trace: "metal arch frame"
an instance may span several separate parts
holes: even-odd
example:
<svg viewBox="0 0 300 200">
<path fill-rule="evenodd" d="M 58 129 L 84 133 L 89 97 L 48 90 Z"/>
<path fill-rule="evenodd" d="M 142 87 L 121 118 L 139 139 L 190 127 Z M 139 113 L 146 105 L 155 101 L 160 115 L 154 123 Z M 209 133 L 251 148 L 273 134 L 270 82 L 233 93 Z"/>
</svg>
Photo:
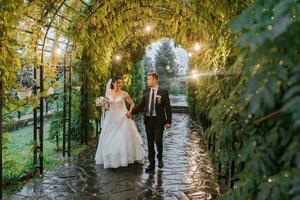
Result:
<svg viewBox="0 0 300 200">
<path fill-rule="evenodd" d="M 66 59 L 67 61 L 68 47 L 72 47 L 71 53 L 74 49 L 74 45 L 68 40 L 64 56 L 64 96 L 63 119 L 63 156 L 65 156 L 66 151 L 69 157 L 71 156 L 71 109 L 72 103 L 71 105 L 72 88 L 71 84 L 72 74 L 72 53 L 70 58 L 70 62 L 67 66 Z M 53 28 L 52 24 L 55 20 L 57 16 L 69 22 L 73 22 L 59 13 L 59 12 L 64 5 L 68 8 L 73 8 L 65 3 L 69 0 L 63 0 L 56 9 L 50 21 L 46 27 L 47 27 L 43 40 L 41 52 L 41 61 L 42 65 L 40 67 L 40 87 L 35 89 L 40 89 L 41 94 L 44 90 L 43 85 L 43 75 L 44 53 L 48 51 L 45 48 L 47 38 L 48 39 L 52 39 L 48 37 L 48 35 L 50 28 Z M 39 131 L 39 138 L 40 146 L 35 146 L 34 153 L 39 149 L 41 154 L 40 155 L 40 165 L 35 167 L 37 167 L 40 169 L 40 173 L 43 174 L 43 109 L 44 99 L 41 95 L 40 100 L 40 106 L 34 110 L 35 121 L 34 132 L 34 140 L 36 143 L 37 135 L 37 123 L 39 119 L 40 124 Z M 36 164 L 37 157 L 36 152 L 34 155 L 34 163 Z M 38 119 L 37 113 L 37 109 L 40 109 L 40 115 Z M 66 149 L 66 136 L 67 138 L 67 150 Z M 75 12 L 78 13 L 75 9 L 70 9 Z M 66 135 L 66 127 L 68 130 Z M 79 2 L 83 3 L 82 1 Z"/>
<path fill-rule="evenodd" d="M 81 122 L 82 126 L 81 140 L 81 144 L 88 144 L 87 131 L 88 133 L 88 122 L 89 124 L 88 117 L 88 107 L 85 106 L 82 110 L 83 110 L 84 114 L 87 116 L 83 118 Z M 85 82 L 84 87 L 82 91 L 86 91 L 82 93 L 83 98 L 84 98 L 86 102 L 88 97 L 87 88 L 87 82 Z M 102 7 L 102 4 L 99 5 L 101 6 L 99 6 L 90 13 L 87 17 L 88 18 L 94 13 Z M 127 35 L 125 39 L 121 42 L 122 44 L 126 42 L 132 35 L 136 35 L 134 33 L 130 33 L 132 34 Z M 98 123 L 96 119 L 96 136 L 98 136 L 99 132 L 98 127 Z M 173 12 L 175 11 L 167 8 L 159 7 L 158 7 L 156 8 L 164 9 L 171 12 Z M 123 10 L 122 13 L 129 12 L 133 10 L 133 9 L 130 8 L 130 9 Z M 142 8 L 149 8 L 149 6 L 142 6 Z M 166 19 L 162 17 L 161 17 L 157 17 L 157 19 Z M 132 17 L 128 18 L 130 19 L 135 18 L 136 16 Z M 143 20 L 145 18 L 140 18 L 139 21 Z M 86 73 L 86 69 L 84 69 L 84 73 Z M 136 27 L 140 27 L 142 26 L 138 26 Z M 84 5 L 88 6 L 87 4 Z M 120 8 L 122 8 L 121 6 Z M 90 12 L 90 9 L 89 10 Z"/>
<path fill-rule="evenodd" d="M 139 33 L 132 31 L 134 32 L 132 32 L 125 36 L 125 39 L 124 37 L 123 42 L 122 40 L 119 46 L 118 44 L 119 48 L 114 49 L 113 52 L 115 53 L 122 49 L 122 45 L 123 47 L 125 43 L 127 46 L 128 41 L 129 43 L 130 41 L 133 37 L 133 36 L 137 36 Z M 132 27 L 135 28 L 144 28 L 141 26 L 135 26 L 137 27 Z M 143 19 L 137 19 L 139 21 Z M 164 37 L 166 36 L 161 35 Z M 148 37 L 150 36 L 145 36 Z"/>
<path fill-rule="evenodd" d="M 80 110 L 81 114 L 81 135 L 81 144 L 85 144 L 88 145 L 88 139 L 89 121 L 89 108 L 87 103 L 88 101 L 88 84 L 87 71 L 87 67 L 84 67 L 83 71 L 85 79 L 83 83 L 82 89 L 81 92 L 82 100 L 81 98 L 82 106 Z"/>
<path fill-rule="evenodd" d="M 68 157 L 72 156 L 71 155 L 71 116 L 72 96 L 72 56 L 70 56 L 70 59 L 68 65 L 67 62 L 67 57 L 68 49 L 70 46 L 70 42 L 69 39 L 65 50 L 64 61 L 64 73 L 63 71 L 64 77 L 64 91 L 63 96 L 64 94 L 63 114 L 63 156 L 65 156 L 65 153 L 68 153 Z M 66 136 L 67 138 L 67 151 L 66 148 Z"/>
<path fill-rule="evenodd" d="M 1 170 L 0 175 L 0 185 L 1 189 L 0 193 L 0 197 L 2 200 L 2 187 L 3 171 L 3 166 L 2 161 L 3 163 L 2 157 L 3 157 L 2 147 L 3 127 L 3 101 L 4 97 L 3 99 L 4 94 L 3 87 L 3 82 L 1 77 L 0 82 L 0 152 L 1 156 L 0 163 Z"/>
<path fill-rule="evenodd" d="M 130 37 L 137 34 L 134 32 L 130 33 L 129 33 L 121 43 L 122 44 L 118 46 L 122 46 L 125 41 L 129 38 L 132 38 Z M 156 20 L 167 19 L 163 17 L 159 17 L 159 16 L 154 19 Z M 127 21 L 130 21 L 134 19 L 135 18 L 137 17 L 135 16 L 128 18 Z M 142 28 L 142 26 L 138 25 L 139 26 L 136 26 L 130 27 L 134 29 L 138 28 Z M 134 21 L 142 21 L 146 19 L 144 18 L 139 18 Z M 161 34 L 161 36 L 166 37 L 168 37 L 164 31 L 164 34 Z M 133 9 L 128 9 L 123 12 L 126 12 L 130 11 Z M 120 49 L 122 48 L 117 48 Z M 176 39 L 176 36 L 175 37 Z"/>
<path fill-rule="evenodd" d="M 142 9 L 146 9 L 150 8 L 153 9 L 159 9 L 162 11 L 156 11 L 159 12 L 164 12 L 165 10 L 165 14 L 169 14 L 170 15 L 175 13 L 186 19 L 188 19 L 186 15 L 185 17 L 182 13 L 179 14 L 175 11 L 169 7 L 157 6 L 145 5 L 141 5 L 140 8 Z M 91 5 L 89 5 L 81 0 L 80 1 L 80 2 L 87 6 L 88 10 L 90 13 L 91 14 L 86 14 L 86 17 L 87 19 L 92 15 L 97 12 L 101 8 L 103 4 L 100 4 L 98 7 L 92 10 L 91 7 Z M 122 11 L 121 10 L 122 14 L 123 14 L 131 11 L 135 9 L 133 8 L 129 8 Z M 192 9 L 189 7 L 185 4 L 181 4 L 179 5 L 184 6 L 188 9 Z M 159 16 L 155 18 L 158 19 L 166 19 L 165 17 L 161 17 Z M 194 11 L 190 10 L 190 11 L 196 15 L 196 13 Z M 198 16 L 204 19 L 206 19 L 202 16 L 200 15 Z M 117 8 L 122 8 L 122 6 L 121 6 Z M 140 20 L 144 19 L 145 18 L 141 18 Z M 178 3 L 177 0 L 176 3 Z M 101 2 L 103 3 L 103 1 Z M 83 14 L 82 12 L 81 14 Z M 129 19 L 131 19 L 130 17 Z"/>
<path fill-rule="evenodd" d="M 130 37 L 131 39 L 131 36 L 137 35 L 136 32 L 132 31 L 134 32 L 132 32 L 125 36 L 125 38 L 121 43 L 119 46 L 122 46 Z M 142 28 L 144 27 L 139 25 L 137 26 L 130 27 L 134 29 L 138 28 Z M 134 21 L 140 21 L 144 20 L 144 18 L 138 18 Z M 133 17 L 126 19 L 130 21 L 131 20 L 134 18 L 136 18 L 136 16 L 133 16 Z M 161 19 L 165 19 L 161 17 L 158 17 L 154 19 L 160 20 Z M 115 53 L 117 50 L 114 50 Z M 122 48 L 117 48 L 120 49 Z M 129 11 L 128 9 L 127 11 Z"/>
<path fill-rule="evenodd" d="M 40 96 L 39 106 L 35 108 L 34 109 L 34 144 L 35 142 L 34 149 L 34 155 L 33 162 L 35 169 L 39 169 L 39 174 L 43 174 L 44 167 L 43 158 L 43 148 L 44 126 L 44 97 Z M 50 21 L 47 26 L 46 32 L 43 39 L 41 57 L 41 64 L 39 68 L 39 79 L 40 77 L 39 87 L 34 87 L 34 94 L 36 95 L 39 89 L 39 91 L 41 95 L 44 91 L 44 73 L 43 69 L 44 61 L 44 55 L 46 42 L 50 28 L 56 17 L 59 11 L 67 0 L 63 0 L 55 11 Z M 34 70 L 34 76 L 36 79 L 37 72 L 36 67 Z M 39 165 L 37 165 L 37 161 L 39 161 Z M 39 140 L 39 144 L 37 140 L 37 138 Z M 39 116 L 38 114 L 39 111 Z"/>
<path fill-rule="evenodd" d="M 158 6 L 144 5 L 141 4 L 140 8 L 149 9 L 161 9 L 161 11 L 156 11 L 158 12 L 167 11 L 173 14 L 177 12 L 170 7 Z M 175 1 L 175 3 L 185 7 L 192 13 L 198 17 L 200 17 L 204 20 L 212 22 L 211 21 L 211 20 L 206 18 L 203 16 L 196 13 L 191 7 L 186 4 L 181 4 L 177 1 Z M 100 5 L 89 15 L 86 17 L 90 17 L 92 14 L 97 12 L 102 6 Z M 123 11 L 122 12 L 122 13 L 126 12 L 134 10 L 132 9 L 134 8 L 130 8 Z M 180 14 L 176 13 L 179 15 L 184 18 L 187 18 L 187 16 L 184 16 L 181 12 Z"/>
<path fill-rule="evenodd" d="M 52 7 L 44 14 L 43 18 L 46 18 L 49 13 L 50 13 L 49 10 L 54 9 L 55 9 L 55 12 L 51 20 L 46 27 L 47 27 L 47 31 L 46 32 L 43 40 L 43 44 L 40 44 L 40 46 L 42 46 L 41 52 L 42 50 L 41 57 L 41 61 L 43 64 L 44 56 L 44 52 L 48 52 L 47 51 L 45 48 L 45 44 L 47 39 L 51 40 L 52 39 L 48 37 L 48 33 L 50 28 L 57 28 L 52 26 L 53 21 L 54 21 L 56 16 L 60 17 L 69 22 L 73 22 L 71 20 L 65 17 L 59 13 L 59 12 L 64 5 L 68 8 L 77 13 L 85 15 L 86 14 L 82 13 L 81 12 L 76 10 L 72 7 L 67 4 L 67 0 L 63 0 L 59 5 L 59 7 L 58 8 L 54 8 Z M 92 10 L 92 5 L 90 5 L 86 2 L 82 0 L 80 0 L 80 4 L 81 3 L 87 7 L 91 13 L 92 14 L 98 11 L 102 6 L 103 0 L 101 3 L 97 8 L 93 9 Z M 154 8 L 162 9 L 173 12 L 175 11 L 173 10 L 168 7 L 163 7 L 159 6 L 153 7 L 146 5 L 142 5 L 141 8 Z M 131 9 L 126 9 L 126 10 L 122 12 L 127 12 L 133 10 Z M 38 20 L 30 16 L 26 16 L 32 19 L 36 20 Z M 27 32 L 26 30 L 21 30 L 19 31 L 23 31 Z M 28 31 L 28 33 L 33 33 L 29 31 Z"/>
<path fill-rule="evenodd" d="M 40 87 L 36 87 L 35 89 L 36 93 L 38 88 L 42 93 L 44 89 L 43 86 L 43 70 L 44 52 L 46 52 L 45 48 L 45 44 L 47 39 L 48 32 L 51 26 L 53 21 L 54 21 L 56 16 L 62 17 L 64 19 L 70 22 L 71 21 L 61 16 L 59 16 L 59 11 L 63 5 L 66 5 L 66 7 L 72 8 L 73 7 L 67 5 L 66 3 L 67 0 L 63 0 L 60 4 L 58 8 L 54 10 L 56 10 L 52 18 L 47 27 L 47 31 L 44 38 L 42 48 L 41 60 L 42 64 L 39 68 L 40 70 Z M 36 147 L 35 150 L 40 149 L 42 154 L 43 150 L 43 141 L 42 143 L 43 137 L 43 110 L 44 98 L 40 97 L 40 124 L 40 128 L 39 133 L 41 145 L 40 147 Z M 90 12 L 98 12 L 96 11 L 102 7 L 100 6 L 97 8 L 92 10 L 91 5 L 89 5 L 85 2 L 81 0 L 80 2 L 87 6 L 88 7 Z M 41 153 L 40 162 L 40 167 L 39 165 L 40 170 L 41 174 L 43 170 L 43 165 L 42 160 L 43 158 Z M 156 7 L 158 8 L 169 9 L 167 10 L 175 12 L 168 7 Z M 39 109 L 35 109 L 35 120 L 37 123 L 37 110 Z M 182 5 L 186 6 L 189 9 L 194 13 L 188 5 L 184 4 Z M 151 6 L 143 5 L 141 6 L 144 7 L 150 7 L 151 9 Z M 71 9 L 75 12 L 77 12 L 75 9 Z M 2 121 L 2 112 L 1 114 L 1 123 Z M 35 77 L 37 72 L 35 69 Z M 1 112 L 2 110 L 2 104 L 1 106 Z M 2 152 L 2 147 L 1 149 L 1 154 Z M 84 14 L 80 12 L 79 12 L 79 13 Z M 130 38 L 130 36 L 127 37 Z M 2 94 L 1 97 L 2 99 Z M 2 170 L 2 165 L 1 168 Z"/>
<path fill-rule="evenodd" d="M 176 11 L 169 6 L 153 6 L 145 4 L 141 4 L 140 7 L 141 8 L 145 8 L 145 9 L 149 8 L 154 9 L 159 9 L 173 13 L 176 13 Z M 87 16 L 87 18 L 96 13 L 103 5 L 104 1 L 102 1 L 100 5 L 99 5 L 94 9 L 92 9 L 92 5 L 90 5 L 86 2 L 82 1 L 84 0 L 79 0 L 79 2 L 80 2 L 87 7 L 89 12 L 90 12 Z M 209 19 L 207 19 L 203 16 L 196 13 L 191 7 L 184 3 L 181 3 L 177 1 L 175 1 L 175 3 L 185 7 L 192 13 L 196 15 L 197 15 L 203 19 L 209 21 Z M 67 7 L 80 14 L 86 15 L 85 14 L 78 11 L 77 11 L 70 6 L 65 4 L 66 6 Z M 130 8 L 123 11 L 124 12 L 132 11 L 133 9 L 134 8 Z M 182 14 L 179 14 L 179 15 L 185 18 L 187 17 Z M 158 12 L 160 12 L 159 10 Z"/>
<path fill-rule="evenodd" d="M 40 115 L 38 116 L 38 107 L 34 109 L 34 116 L 35 120 L 34 125 L 35 128 L 34 133 L 35 143 L 37 140 L 38 118 L 39 117 L 39 124 L 40 122 L 39 134 L 40 146 L 35 146 L 35 150 L 34 148 L 35 153 L 34 157 L 35 163 L 36 165 L 37 157 L 36 158 L 37 150 L 40 150 L 40 154 L 41 153 L 39 157 L 40 161 L 40 165 L 35 167 L 39 168 L 41 174 L 43 171 L 43 118 L 43 110 L 44 98 L 40 97 L 39 107 L 40 113 L 39 111 Z M 44 89 L 43 86 L 43 70 L 44 52 L 48 52 L 45 48 L 45 44 L 47 39 L 49 39 L 47 36 L 52 23 L 55 19 L 56 16 L 58 16 L 69 22 L 72 22 L 59 14 L 59 11 L 62 7 L 64 5 L 69 8 L 73 8 L 65 3 L 68 0 L 63 0 L 60 4 L 60 6 L 56 9 L 55 13 L 52 18 L 47 27 L 47 31 L 44 37 L 43 44 L 41 45 L 42 47 L 41 59 L 42 65 L 39 67 L 40 71 L 40 85 L 39 87 L 35 87 L 34 90 L 35 95 L 37 94 L 37 90 L 38 90 L 42 93 Z M 3 98 L 3 83 L 1 80 L 0 85 L 0 95 L 1 93 L 0 100 L 0 125 L 1 143 L 1 147 L 0 152 L 2 156 L 2 124 L 2 120 Z M 91 14 L 97 12 L 97 10 L 101 8 L 101 4 L 97 9 L 92 9 L 91 6 L 81 0 L 80 2 L 82 3 L 88 7 Z M 34 73 L 35 79 L 37 75 L 37 71 L 35 67 Z M 2 176 L 1 178 L 1 198 L 2 196 Z M 70 82 L 71 76 L 71 68 L 70 69 L 69 83 L 72 83 Z M 2 175 L 2 157 L 1 158 L 1 177 Z M 70 9 L 80 14 L 84 14 L 80 12 L 78 12 L 74 9 Z M 45 18 L 48 13 L 50 12 L 47 12 L 43 17 Z M 71 87 L 69 87 L 69 91 L 72 91 Z M 70 68 L 71 66 L 71 61 L 70 59 Z M 68 112 L 71 112 L 70 108 Z M 49 8 L 52 9 L 54 8 Z"/>
<path fill-rule="evenodd" d="M 0 82 L 0 128 L 1 140 L 0 149 L 1 159 L 0 163 L 1 171 L 1 181 L 0 179 L 1 185 L 1 198 L 2 196 L 2 138 L 3 128 L 2 124 L 3 120 L 3 94 L 4 96 L 3 89 L 3 83 L 1 79 Z M 67 0 L 64 0 L 60 5 L 60 6 L 56 11 L 51 21 L 48 25 L 48 29 L 46 34 L 45 35 L 43 44 L 42 49 L 42 55 L 41 59 L 43 64 L 44 54 L 45 51 L 46 53 L 45 46 L 45 42 L 47 38 L 48 32 L 50 28 L 52 23 L 56 16 L 62 17 L 65 20 L 71 22 L 65 18 L 61 16 L 59 16 L 58 12 L 64 4 L 67 7 L 71 8 L 71 10 L 80 14 L 84 15 L 84 13 L 78 12 L 70 6 L 69 7 L 66 3 Z M 42 129 L 43 121 L 43 97 L 40 97 L 40 121 L 41 123 L 40 136 L 43 136 L 43 127 Z M 40 91 L 42 92 L 44 88 L 43 87 L 43 67 L 41 64 L 40 69 Z M 96 10 L 92 10 L 91 6 L 86 3 L 83 3 L 83 1 L 80 1 L 88 7 L 90 8 L 89 11 L 96 12 L 101 7 L 94 9 Z M 41 153 L 40 162 L 41 162 L 40 167 L 40 172 L 43 173 L 43 165 L 42 160 L 43 158 Z M 196 14 L 194 10 L 191 9 L 188 5 L 184 4 L 182 5 L 186 6 L 192 13 Z M 35 109 L 35 122 L 37 122 L 37 109 Z M 173 11 L 168 7 L 163 9 L 169 9 L 169 11 Z M 35 78 L 37 73 L 35 69 Z M 39 88 L 35 88 L 35 93 L 36 95 L 36 90 Z M 128 38 L 131 38 L 131 36 L 128 36 Z M 69 90 L 71 90 L 71 87 L 69 87 Z M 41 150 L 43 150 L 42 147 L 41 145 Z M 70 74 L 71 76 L 71 72 L 70 70 Z M 202 17 L 203 19 L 203 16 L 199 16 Z M 34 149 L 37 150 L 37 148 Z M 70 75 L 69 78 L 71 77 Z"/>
<path fill-rule="evenodd" d="M 3 181 L 2 183 L 3 175 L 3 150 L 2 146 L 3 138 L 3 113 L 4 97 L 5 93 L 4 92 L 4 83 L 1 77 L 0 82 L 0 155 L 1 153 L 0 166 L 1 170 L 0 175 L 0 185 L 1 189 L 0 193 L 0 197 L 2 200 L 2 187 Z"/>
<path fill-rule="evenodd" d="M 66 64 L 66 58 L 65 56 L 64 65 L 64 100 L 63 121 L 64 119 L 63 126 L 63 156 L 65 156 L 66 151 L 70 157 L 71 153 L 70 146 L 71 140 L 70 141 L 71 132 L 71 97 L 72 89 L 71 85 L 72 63 L 72 56 L 70 59 L 70 63 L 67 67 Z M 84 122 L 85 126 L 83 128 L 86 130 L 81 132 L 81 144 L 85 143 L 87 146 L 88 142 L 88 133 L 87 135 L 88 127 L 88 117 L 85 117 Z M 68 8 L 77 13 L 80 14 L 84 15 L 84 13 L 79 12 L 68 5 L 66 3 L 67 0 L 64 0 L 56 11 L 56 13 L 58 13 L 61 7 L 64 5 Z M 86 6 L 91 14 L 97 11 L 99 9 L 93 10 L 91 5 L 88 4 L 82 0 L 79 1 Z M 62 15 L 58 16 L 69 22 L 71 21 L 66 18 Z M 67 146 L 68 150 L 66 150 L 65 145 L 66 147 L 66 136 L 67 136 L 68 143 L 67 141 L 68 148 Z M 84 109 L 87 116 L 88 116 L 88 107 Z M 66 122 L 68 125 L 68 132 L 66 135 Z M 87 96 L 87 92 L 86 90 L 84 97 L 86 100 Z M 56 15 L 54 15 L 51 22 L 54 20 L 55 16 Z M 102 7 L 102 3 L 98 8 Z M 67 51 L 68 46 L 67 44 L 66 51 Z M 74 45 L 73 47 L 72 51 L 73 49 L 74 51 Z M 69 72 L 68 74 L 67 76 L 67 72 Z M 85 86 L 87 86 L 86 83 Z M 47 31 L 48 32 L 49 28 Z"/>
<path fill-rule="evenodd" d="M 44 97 L 40 97 L 39 107 L 34 108 L 34 131 L 33 136 L 35 145 L 34 148 L 33 162 L 35 169 L 39 169 L 40 174 L 43 174 L 43 137 L 44 131 L 43 127 L 44 123 L 43 115 Z M 69 22 L 72 21 L 60 14 L 59 13 L 60 9 L 65 5 L 68 8 L 73 8 L 66 4 L 67 0 L 63 0 L 56 9 L 50 21 L 46 27 L 46 33 L 44 34 L 43 43 L 39 46 L 42 46 L 41 53 L 41 64 L 39 68 L 40 75 L 40 83 L 39 87 L 35 86 L 34 89 L 34 95 L 37 95 L 39 89 L 41 94 L 44 92 L 43 81 L 43 75 L 44 53 L 48 51 L 45 49 L 46 41 L 49 37 L 48 36 L 49 30 L 53 27 L 52 24 L 56 18 L 56 16 L 60 17 Z M 72 91 L 71 84 L 71 62 L 69 65 L 70 69 L 69 70 L 69 87 L 68 89 L 69 93 L 68 98 L 69 96 L 69 110 L 68 108 L 69 121 L 71 122 L 71 91 Z M 70 133 L 68 135 L 68 156 L 70 156 Z M 35 67 L 34 72 L 34 78 L 37 79 L 37 71 Z M 68 133 L 70 131 L 71 123 L 68 124 Z M 39 135 L 39 146 L 37 143 L 37 139 Z M 39 165 L 37 167 L 37 161 L 39 157 Z M 77 13 L 76 9 L 70 9 L 73 11 Z M 67 53 L 66 51 L 65 56 L 66 58 Z M 39 149 L 39 156 L 37 154 Z M 39 117 L 38 114 L 38 109 L 39 111 Z M 72 62 L 72 59 L 69 60 Z M 65 151 L 62 153 L 65 154 Z M 64 125 L 65 127 L 65 120 Z M 65 106 L 65 101 L 64 104 Z"/>
</svg>

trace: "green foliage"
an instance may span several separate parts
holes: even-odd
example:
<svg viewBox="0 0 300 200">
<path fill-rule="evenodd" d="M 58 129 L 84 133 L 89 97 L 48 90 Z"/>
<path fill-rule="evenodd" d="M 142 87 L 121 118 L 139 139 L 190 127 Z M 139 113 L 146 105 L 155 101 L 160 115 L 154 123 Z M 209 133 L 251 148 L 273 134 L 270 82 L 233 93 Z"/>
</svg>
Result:
<svg viewBox="0 0 300 200">
<path fill-rule="evenodd" d="M 33 150 L 34 144 L 33 146 L 32 136 L 31 138 L 33 127 L 29 126 L 14 132 L 6 133 L 4 135 L 5 140 L 3 148 L 3 170 L 4 184 L 7 185 L 16 184 L 19 179 L 27 176 L 27 174 L 33 171 L 32 159 L 33 155 Z M 48 142 L 45 142 L 45 146 L 44 153 L 45 160 L 51 160 L 52 164 L 56 162 L 51 157 L 55 152 L 55 147 Z M 48 130 L 48 126 L 46 123 L 45 130 Z M 46 163 L 45 166 L 47 167 L 49 164 Z M 48 131 L 45 132 L 48 133 Z"/>
<path fill-rule="evenodd" d="M 6 90 L 10 87 L 14 85 L 16 78 L 16 72 L 20 65 L 20 59 L 16 52 L 16 45 L 17 41 L 16 40 L 14 31 L 14 27 L 18 24 L 20 15 L 22 15 L 22 1 L 9 1 L 0 4 L 0 22 L 1 20 L 0 29 L 0 55 L 1 53 L 0 62 L 0 70 L 1 80 L 5 83 L 5 88 Z"/>
<path fill-rule="evenodd" d="M 169 40 L 163 40 L 161 43 L 160 47 L 155 56 L 155 68 L 160 77 L 160 84 L 161 86 L 170 88 L 172 80 L 177 74 L 179 66 L 176 62 L 176 56 L 172 48 Z"/>
<path fill-rule="evenodd" d="M 32 160 L 33 156 L 33 149 L 32 136 L 31 138 L 33 127 L 29 126 L 19 130 L 4 134 L 3 157 L 3 182 L 4 186 L 3 188 L 4 198 L 10 194 L 15 192 L 20 189 L 21 186 L 26 183 L 25 180 L 34 175 L 34 168 Z M 61 157 L 61 152 L 57 152 L 56 146 L 48 141 L 44 141 L 44 166 L 45 170 L 51 170 L 64 162 L 66 158 Z M 81 146 L 77 144 L 72 147 L 72 155 L 76 154 L 80 152 L 85 149 L 85 146 Z M 48 122 L 45 125 L 45 137 L 48 137 L 50 127 Z"/>
<path fill-rule="evenodd" d="M 170 90 L 170 94 L 174 95 L 178 95 L 179 93 L 179 86 L 177 82 L 177 79 L 175 84 L 174 81 L 172 84 L 171 82 Z"/>
<path fill-rule="evenodd" d="M 155 69 L 153 63 L 152 58 L 148 56 L 144 56 L 143 61 L 144 68 L 145 72 L 146 75 L 153 71 L 155 71 Z"/>
<path fill-rule="evenodd" d="M 57 143 L 57 149 L 59 148 L 59 144 L 60 144 L 62 140 L 63 124 L 63 111 L 59 110 L 61 111 L 56 111 L 51 117 L 50 121 L 50 125 L 49 134 L 47 140 L 51 141 L 53 143 Z"/>
<path fill-rule="evenodd" d="M 99 118 L 99 113 L 94 104 L 95 98 L 103 94 L 107 80 L 113 75 L 123 75 L 127 87 L 131 87 L 131 92 L 136 91 L 139 83 L 142 79 L 133 77 L 143 56 L 145 46 L 153 40 L 162 37 L 170 37 L 190 51 L 193 44 L 200 41 L 203 49 L 197 53 L 195 52 L 190 63 L 190 71 L 195 70 L 209 74 L 197 80 L 189 80 L 187 93 L 190 108 L 196 116 L 200 113 L 209 114 L 213 126 L 207 131 L 208 137 L 216 133 L 218 151 L 213 156 L 225 166 L 234 159 L 238 167 L 244 169 L 237 172 L 235 188 L 223 196 L 228 199 L 299 199 L 299 140 L 300 113 L 299 106 L 299 65 L 299 0 L 268 1 L 258 0 L 251 4 L 253 0 L 211 1 L 201 1 L 197 0 L 185 1 L 178 0 L 170 1 L 155 0 L 151 1 L 106 1 L 88 1 L 89 7 L 78 1 L 67 1 L 75 10 L 65 8 L 59 12 L 73 21 L 57 20 L 52 24 L 57 27 L 59 33 L 71 40 L 74 46 L 74 73 L 78 75 L 76 86 L 82 88 L 73 97 L 72 126 L 75 136 L 80 135 L 80 120 L 86 118 L 91 128 L 90 120 Z M 36 43 L 41 39 L 42 25 L 47 24 L 61 1 L 46 0 L 38 1 L 7 1 L 1 5 L 0 22 L 0 74 L 5 86 L 5 93 L 16 87 L 16 75 L 21 66 L 32 63 L 36 66 L 41 65 Z M 14 101 L 13 96 L 5 95 L 5 112 L 17 109 L 25 103 L 35 105 L 38 101 L 38 96 L 26 102 Z M 29 36 L 25 36 L 15 29 L 23 19 L 33 34 Z M 155 26 L 155 31 L 146 35 L 143 30 L 144 25 L 148 23 L 150 18 Z M 113 59 L 116 54 L 122 54 L 122 62 L 117 62 Z M 231 23 L 231 32 L 226 31 L 229 23 L 234 16 L 238 16 Z M 22 46 L 24 54 L 18 54 L 17 49 Z M 58 119 L 52 127 L 60 128 Z M 33 20 L 24 17 L 29 14 Z M 14 160 L 8 159 L 12 165 Z M 235 150 L 231 149 L 234 142 Z M 136 99 L 138 94 L 132 94 Z M 235 40 L 239 40 L 238 47 Z M 12 142 L 5 142 L 6 146 Z M 90 127 L 89 134 L 93 131 Z"/>
<path fill-rule="evenodd" d="M 298 1 L 264 1 L 258 0 L 240 14 L 231 24 L 233 31 L 240 34 L 239 42 L 240 54 L 232 68 L 239 69 L 240 76 L 236 86 L 231 89 L 229 96 L 218 102 L 216 106 L 211 109 L 210 116 L 212 120 L 212 126 L 207 134 L 217 133 L 217 149 L 219 149 L 215 155 L 216 159 L 225 165 L 235 160 L 238 167 L 244 166 L 236 174 L 237 181 L 234 188 L 226 193 L 223 199 L 299 199 L 300 191 L 296 188 L 300 181 L 300 164 L 299 105 L 299 80 L 300 62 L 299 55 L 300 33 L 299 24 L 300 20 L 297 10 L 300 6 Z M 235 144 L 236 151 L 232 149 L 231 144 Z"/>
<path fill-rule="evenodd" d="M 16 52 L 17 48 L 16 47 L 17 41 L 15 37 L 14 27 L 18 24 L 20 15 L 22 15 L 22 1 L 8 1 L 0 4 L 0 36 L 0 78 L 3 83 L 4 87 L 4 94 L 6 94 L 11 88 L 15 88 L 17 86 L 16 81 L 17 70 L 20 68 L 20 58 Z M 7 110 L 11 110 L 13 106 L 7 103 L 13 99 L 8 97 L 3 100 L 4 102 L 3 111 L 5 114 Z"/>
<path fill-rule="evenodd" d="M 130 87 L 129 92 L 134 102 L 137 104 L 139 103 L 143 94 L 143 90 L 145 89 L 145 85 L 144 80 L 145 79 L 144 74 L 144 69 L 143 62 L 141 61 L 137 61 L 139 62 L 134 63 L 131 73 L 131 83 Z"/>
<path fill-rule="evenodd" d="M 81 132 L 80 129 L 80 114 L 81 96 L 79 93 L 79 91 L 73 90 L 72 93 L 72 100 L 71 117 L 71 129 L 72 139 L 77 140 L 79 140 Z"/>
<path fill-rule="evenodd" d="M 60 94 L 59 98 L 56 103 L 58 104 L 57 110 L 50 119 L 50 127 L 48 132 L 48 137 L 47 139 L 53 143 L 59 142 L 58 146 L 60 144 L 61 144 L 63 129 L 63 94 Z M 79 140 L 80 138 L 81 131 L 80 130 L 80 106 L 81 102 L 80 100 L 81 98 L 78 90 L 73 89 L 72 91 L 71 118 L 71 139 L 74 140 Z M 56 147 L 59 148 L 59 146 Z"/>
</svg>

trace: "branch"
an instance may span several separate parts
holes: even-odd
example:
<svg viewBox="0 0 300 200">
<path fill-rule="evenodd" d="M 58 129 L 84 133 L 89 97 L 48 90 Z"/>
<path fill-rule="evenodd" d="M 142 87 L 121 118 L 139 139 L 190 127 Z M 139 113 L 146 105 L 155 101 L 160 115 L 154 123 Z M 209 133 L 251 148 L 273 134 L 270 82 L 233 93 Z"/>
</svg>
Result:
<svg viewBox="0 0 300 200">
<path fill-rule="evenodd" d="M 267 115 L 260 118 L 254 120 L 253 122 L 255 123 L 259 123 L 266 120 L 271 118 L 275 116 L 281 112 L 281 109 L 278 110 L 273 112 Z"/>
</svg>

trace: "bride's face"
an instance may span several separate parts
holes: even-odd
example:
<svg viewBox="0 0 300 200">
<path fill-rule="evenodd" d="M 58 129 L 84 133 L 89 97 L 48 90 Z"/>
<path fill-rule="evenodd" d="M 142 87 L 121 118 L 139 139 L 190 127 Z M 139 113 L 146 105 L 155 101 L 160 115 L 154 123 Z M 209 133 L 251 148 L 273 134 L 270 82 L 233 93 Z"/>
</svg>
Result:
<svg viewBox="0 0 300 200">
<path fill-rule="evenodd" d="M 118 89 L 122 89 L 123 85 L 123 81 L 120 79 L 118 80 L 114 83 L 114 88 Z"/>
</svg>

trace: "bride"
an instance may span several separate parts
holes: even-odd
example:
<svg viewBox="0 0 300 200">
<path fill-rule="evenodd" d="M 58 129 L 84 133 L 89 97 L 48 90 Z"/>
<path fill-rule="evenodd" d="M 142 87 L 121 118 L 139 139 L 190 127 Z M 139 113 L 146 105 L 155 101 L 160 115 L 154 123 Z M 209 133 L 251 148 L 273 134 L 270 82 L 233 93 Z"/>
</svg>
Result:
<svg viewBox="0 0 300 200">
<path fill-rule="evenodd" d="M 106 89 L 106 96 L 109 100 L 110 105 L 109 110 L 104 113 L 104 118 L 102 121 L 102 128 L 95 157 L 96 164 L 104 165 L 104 168 L 117 168 L 121 166 L 124 167 L 136 161 L 140 163 L 144 163 L 144 151 L 142 147 L 143 142 L 141 137 L 138 132 L 135 122 L 130 118 L 132 110 L 133 110 L 135 105 L 128 93 L 122 90 L 123 82 L 121 77 L 117 76 L 108 82 Z M 130 105 L 130 109 L 128 110 L 125 103 L 126 102 Z"/>
</svg>

